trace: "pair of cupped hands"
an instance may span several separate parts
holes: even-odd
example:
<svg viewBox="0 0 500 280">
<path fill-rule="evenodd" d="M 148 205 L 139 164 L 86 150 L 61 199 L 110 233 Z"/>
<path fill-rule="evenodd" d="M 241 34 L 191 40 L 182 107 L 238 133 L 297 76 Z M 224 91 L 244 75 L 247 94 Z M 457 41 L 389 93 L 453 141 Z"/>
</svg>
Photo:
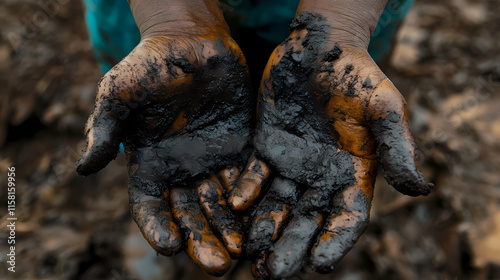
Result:
<svg viewBox="0 0 500 280">
<path fill-rule="evenodd" d="M 407 109 L 404 99 L 363 48 L 342 45 L 325 37 L 324 28 L 314 15 L 304 12 L 292 23 L 290 36 L 274 50 L 264 71 L 257 97 L 251 89 L 248 68 L 242 52 L 226 30 L 216 30 L 210 34 L 172 35 L 156 35 L 144 38 L 132 52 L 104 76 L 98 86 L 96 104 L 86 126 L 87 146 L 77 165 L 78 174 L 87 175 L 99 171 L 115 158 L 120 144 L 124 144 L 128 164 L 130 208 L 132 216 L 147 241 L 158 253 L 169 256 L 184 250 L 196 264 L 212 275 L 222 275 L 231 268 L 231 260 L 242 257 L 252 260 L 252 271 L 255 278 L 288 278 L 307 267 L 323 273 L 332 271 L 361 235 L 368 222 L 378 161 L 382 166 L 386 180 L 401 193 L 414 196 L 428 194 L 432 188 L 416 168 L 414 158 L 414 145 L 409 129 Z"/>
</svg>

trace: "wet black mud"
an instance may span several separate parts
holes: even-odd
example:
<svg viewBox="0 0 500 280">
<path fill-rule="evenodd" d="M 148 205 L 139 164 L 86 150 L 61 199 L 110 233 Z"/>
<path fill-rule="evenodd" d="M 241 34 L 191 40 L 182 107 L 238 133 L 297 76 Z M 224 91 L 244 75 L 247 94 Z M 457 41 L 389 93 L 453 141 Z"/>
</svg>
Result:
<svg viewBox="0 0 500 280">
<path fill-rule="evenodd" d="M 283 228 L 287 223 L 290 217 L 289 213 L 289 209 L 295 206 L 300 195 L 300 191 L 295 183 L 289 180 L 278 177 L 274 179 L 273 183 L 263 200 L 258 204 L 256 211 L 253 212 L 251 218 L 253 222 L 250 229 L 248 229 L 248 239 L 245 245 L 245 251 L 248 256 L 255 257 L 261 251 L 270 249 L 272 245 L 279 237 Z"/>
<path fill-rule="evenodd" d="M 377 137 L 378 146 L 377 153 L 377 159 L 382 164 L 384 172 L 384 176 L 388 183 L 400 192 L 406 195 L 414 196 L 425 195 L 429 194 L 434 187 L 433 183 L 427 183 L 421 172 L 416 169 L 414 161 L 409 149 L 404 144 L 408 142 L 404 137 L 404 131 L 400 124 L 400 118 L 398 114 L 390 112 L 384 119 L 372 120 L 372 129 Z"/>
<path fill-rule="evenodd" d="M 354 197 L 345 197 L 342 193 L 337 195 L 334 200 L 334 204 L 332 213 L 337 217 L 344 215 L 351 216 L 343 219 L 351 223 L 333 228 L 328 224 L 325 223 L 324 229 L 320 232 L 320 236 L 329 231 L 335 235 L 327 239 L 318 240 L 314 245 L 311 254 L 311 265 L 318 273 L 328 273 L 332 272 L 345 255 L 348 253 L 365 230 L 368 223 L 371 205 L 371 201 L 363 192 L 358 192 Z M 353 203 L 346 204 L 346 200 L 352 200 Z"/>
<path fill-rule="evenodd" d="M 195 186 L 194 182 L 221 168 L 244 166 L 249 157 L 249 145 L 254 117 L 254 104 L 255 97 L 250 90 L 250 82 L 246 67 L 232 51 L 227 49 L 222 41 L 208 41 L 202 43 L 202 55 L 194 61 L 182 58 L 183 55 L 195 55 L 182 52 L 172 47 L 164 60 L 156 59 L 145 62 L 146 75 L 137 81 L 138 88 L 129 100 L 122 100 L 118 97 L 102 100 L 104 108 L 99 110 L 100 116 L 94 119 L 93 127 L 103 128 L 104 132 L 95 134 L 94 141 L 104 140 L 104 148 L 90 154 L 86 161 L 94 164 L 82 164 L 82 158 L 77 165 L 78 173 L 85 175 L 95 172 L 104 167 L 108 161 L 115 157 L 119 143 L 123 142 L 128 152 L 130 176 L 140 178 L 147 194 L 158 197 L 166 186 Z M 174 81 L 178 77 L 192 76 L 192 79 L 174 87 L 161 80 L 162 70 Z M 113 81 L 119 77 L 111 76 Z M 169 92 L 173 87 L 176 92 Z M 173 128 L 174 124 L 181 127 Z"/>
<path fill-rule="evenodd" d="M 342 49 L 337 45 L 330 51 L 325 51 L 327 39 L 328 24 L 322 16 L 316 13 L 302 12 L 291 25 L 292 32 L 307 29 L 305 37 L 288 38 L 281 46 L 284 50 L 282 57 L 278 63 L 272 66 L 269 79 L 264 81 L 265 90 L 261 94 L 259 112 L 259 122 L 254 143 L 257 150 L 257 154 L 271 164 L 282 176 L 313 187 L 322 188 L 326 186 L 337 189 L 350 184 L 354 182 L 354 169 L 349 153 L 337 150 L 336 140 L 331 134 L 330 124 L 316 98 L 314 76 L 318 67 L 322 61 L 334 61 L 341 55 Z M 327 55 L 319 55 L 326 52 Z"/>
<path fill-rule="evenodd" d="M 251 131 L 252 107 L 252 96 L 249 90 L 249 84 L 241 83 L 247 79 L 245 69 L 237 62 L 237 58 L 227 54 L 223 56 L 215 56 L 208 59 L 207 65 L 195 71 L 193 80 L 194 84 L 189 91 L 176 94 L 170 97 L 168 110 L 158 112 L 163 113 L 155 123 L 159 127 L 169 127 L 178 115 L 184 110 L 184 116 L 187 120 L 185 126 L 174 135 L 162 140 L 158 143 L 153 143 L 155 139 L 140 137 L 147 133 L 141 130 L 140 123 L 144 122 L 139 119 L 136 126 L 139 131 L 138 136 L 127 139 L 126 144 L 132 145 L 143 142 L 141 146 L 131 154 L 130 164 L 137 163 L 147 165 L 150 173 L 172 185 L 184 185 L 201 176 L 205 176 L 211 171 L 230 166 L 241 166 L 248 157 L 240 153 L 247 147 Z M 154 158 L 161 160 L 164 164 L 148 164 L 148 162 L 154 162 Z M 183 65 L 182 68 L 192 70 L 193 66 Z"/>
</svg>

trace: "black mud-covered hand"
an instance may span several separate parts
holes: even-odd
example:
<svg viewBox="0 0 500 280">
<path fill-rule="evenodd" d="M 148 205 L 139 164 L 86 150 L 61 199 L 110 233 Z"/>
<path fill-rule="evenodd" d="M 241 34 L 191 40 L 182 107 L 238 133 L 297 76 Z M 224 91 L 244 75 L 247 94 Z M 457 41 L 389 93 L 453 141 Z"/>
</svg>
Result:
<svg viewBox="0 0 500 280">
<path fill-rule="evenodd" d="M 88 175 L 99 171 L 115 158 L 120 142 L 124 143 L 128 163 L 130 204 L 132 215 L 145 237 L 156 251 L 165 255 L 171 255 L 184 247 L 189 256 L 210 274 L 221 275 L 230 268 L 230 256 L 237 257 L 242 251 L 242 232 L 234 216 L 226 205 L 223 195 L 225 182 L 234 180 L 231 167 L 242 166 L 248 159 L 244 151 L 249 142 L 253 105 L 246 62 L 238 46 L 226 33 L 218 33 L 216 28 L 213 33 L 189 36 L 152 36 L 145 39 L 125 58 L 105 75 L 99 84 L 95 107 L 86 125 L 87 146 L 76 167 L 79 174 Z M 214 172 L 223 170 L 220 183 Z"/>
<path fill-rule="evenodd" d="M 255 155 L 228 199 L 234 210 L 244 210 L 257 199 L 272 170 L 275 176 L 274 180 L 254 213 L 246 246 L 246 253 L 255 259 L 253 270 L 256 278 L 266 278 L 268 273 L 277 278 L 293 277 L 304 266 L 309 265 L 318 272 L 330 272 L 351 248 L 363 232 L 368 222 L 378 161 L 382 165 L 386 180 L 401 193 L 412 196 L 427 195 L 432 188 L 415 166 L 414 155 L 414 143 L 409 130 L 408 117 L 405 100 L 372 60 L 365 49 L 339 44 L 328 36 L 329 25 L 319 13 L 302 12 L 291 25 L 291 36 L 275 49 L 264 72 L 260 89 L 256 135 L 254 139 Z"/>
</svg>

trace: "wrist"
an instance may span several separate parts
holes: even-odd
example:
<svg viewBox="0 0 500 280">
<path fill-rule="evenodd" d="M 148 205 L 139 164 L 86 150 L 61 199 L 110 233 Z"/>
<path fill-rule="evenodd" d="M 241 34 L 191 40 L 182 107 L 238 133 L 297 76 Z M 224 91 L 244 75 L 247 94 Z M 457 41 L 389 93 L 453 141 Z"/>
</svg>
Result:
<svg viewBox="0 0 500 280">
<path fill-rule="evenodd" d="M 314 12 L 320 14 L 326 21 L 329 26 L 328 32 L 329 36 L 328 40 L 331 45 L 336 43 L 343 47 L 349 47 L 360 48 L 366 50 L 368 46 L 371 37 L 376 27 L 381 14 L 388 0 L 351 0 L 347 1 L 343 0 L 301 0 L 297 12 L 297 17 L 302 12 Z"/>
<path fill-rule="evenodd" d="M 160 35 L 202 35 L 224 34 L 229 35 L 230 31 L 225 21 L 217 0 L 192 0 L 188 1 L 184 0 L 129 0 L 130 6 L 142 39 Z"/>
</svg>

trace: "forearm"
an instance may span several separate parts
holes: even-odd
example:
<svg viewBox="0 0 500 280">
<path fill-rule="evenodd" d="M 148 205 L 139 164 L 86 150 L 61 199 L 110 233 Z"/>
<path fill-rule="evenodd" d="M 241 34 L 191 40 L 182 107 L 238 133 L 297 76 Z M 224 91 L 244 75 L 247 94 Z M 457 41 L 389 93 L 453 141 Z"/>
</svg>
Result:
<svg viewBox="0 0 500 280">
<path fill-rule="evenodd" d="M 330 25 L 329 36 L 328 40 L 332 43 L 337 43 L 342 46 L 357 47 L 367 49 L 371 37 L 377 25 L 378 20 L 388 0 L 301 0 L 297 12 L 297 16 L 303 11 L 320 13 Z"/>
<path fill-rule="evenodd" d="M 229 34 L 229 29 L 225 21 L 217 0 L 129 0 L 131 10 L 142 37 L 145 38 L 157 35 L 174 34 L 204 35 L 216 32 Z"/>
</svg>

